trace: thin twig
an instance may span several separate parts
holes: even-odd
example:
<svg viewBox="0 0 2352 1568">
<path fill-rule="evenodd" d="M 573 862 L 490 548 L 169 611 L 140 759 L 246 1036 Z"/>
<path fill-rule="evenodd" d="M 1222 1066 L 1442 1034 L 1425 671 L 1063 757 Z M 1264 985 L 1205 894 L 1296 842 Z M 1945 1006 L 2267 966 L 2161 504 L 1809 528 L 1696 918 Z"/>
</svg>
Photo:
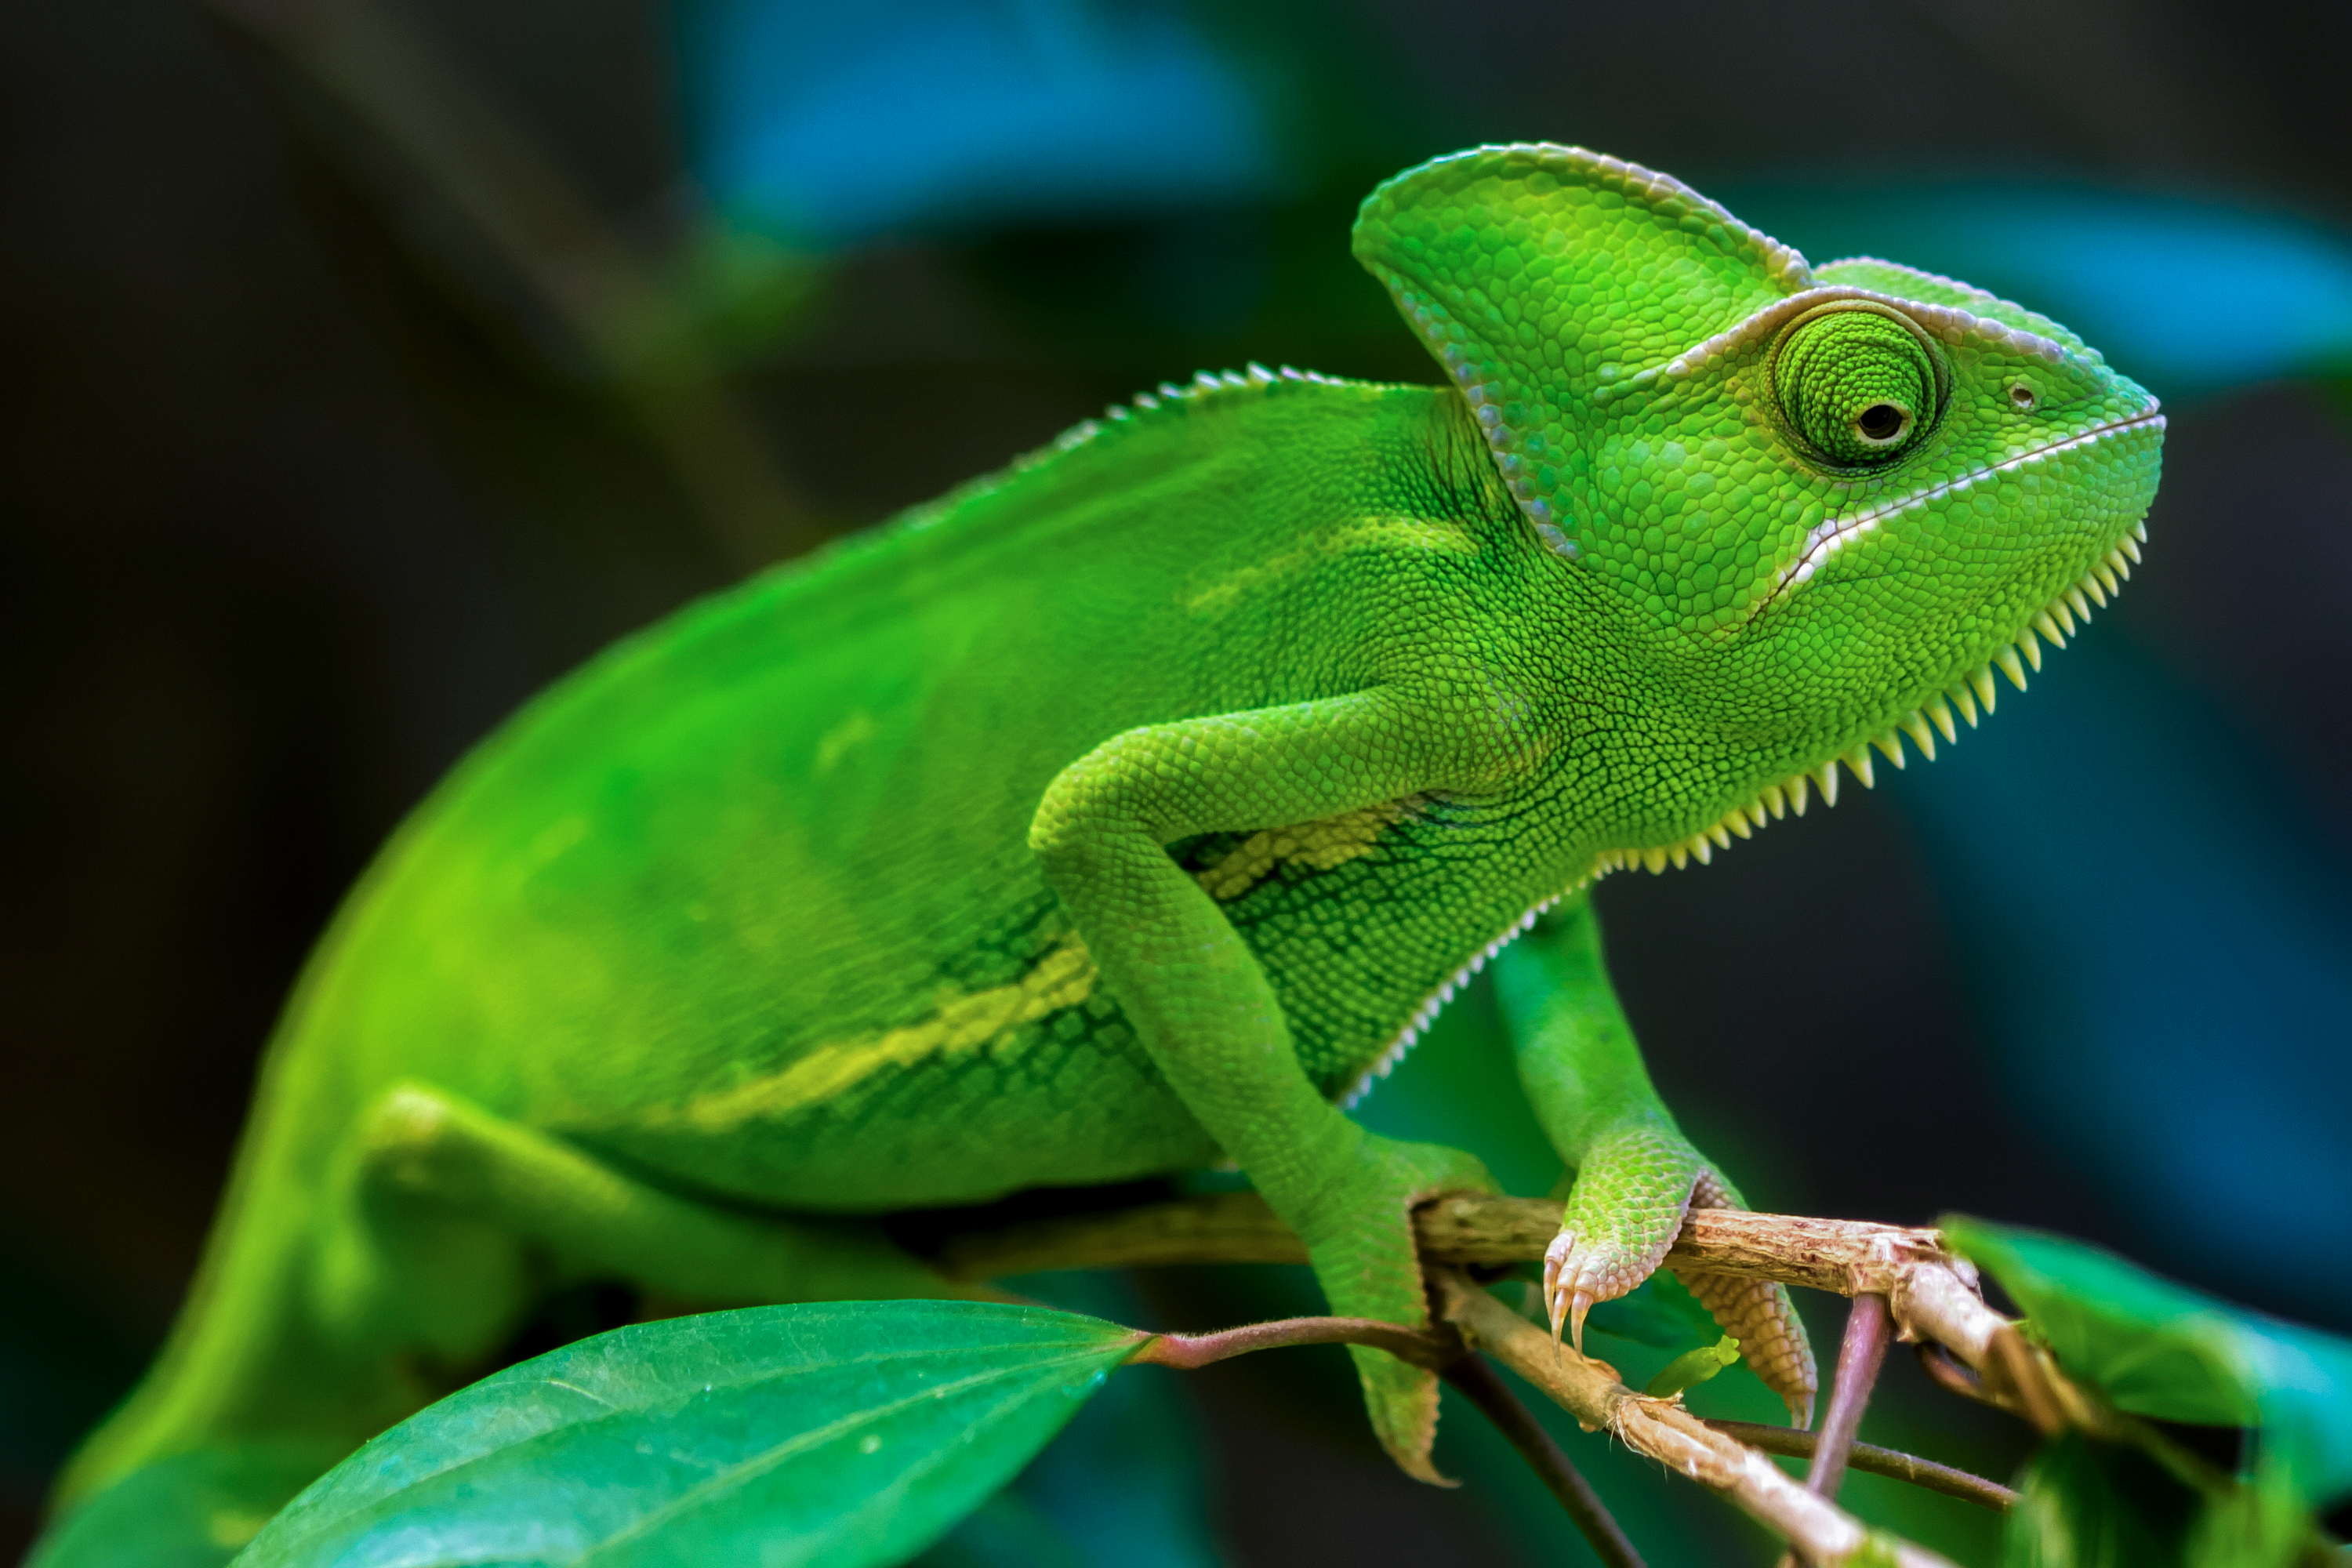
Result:
<svg viewBox="0 0 2352 1568">
<path fill-rule="evenodd" d="M 1693 1209 L 1662 1262 L 1670 1270 L 1775 1280 L 1844 1295 L 1878 1294 L 1886 1297 L 1901 1338 L 1935 1340 L 1979 1372 L 2008 1321 L 1982 1300 L 1973 1267 L 1949 1251 L 1935 1229 L 1720 1209 Z M 1254 1193 L 1233 1193 L 951 1235 L 930 1260 L 950 1279 L 971 1281 L 1058 1268 L 1237 1262 L 1304 1263 L 1307 1249 Z M 1425 1263 L 1475 1267 L 1538 1261 L 1559 1231 L 1559 1206 L 1551 1201 L 1456 1194 L 1425 1205 L 1413 1215 L 1418 1250 Z M 2037 1370 L 2045 1382 L 2055 1368 Z"/>
<path fill-rule="evenodd" d="M 1198 1335 L 1165 1334 L 1151 1337 L 1130 1359 L 1130 1364 L 1156 1364 L 1191 1371 L 1237 1356 L 1268 1349 L 1330 1343 L 1361 1344 L 1383 1350 L 1412 1364 L 1439 1370 L 1464 1357 L 1465 1348 L 1452 1332 L 1418 1331 L 1374 1320 L 1337 1317 L 1303 1317 L 1261 1322 Z"/>
<path fill-rule="evenodd" d="M 1997 1406 L 1998 1403 L 1985 1388 L 1977 1374 L 1963 1363 L 1946 1347 L 1931 1340 L 1922 1340 L 1914 1347 L 1917 1360 L 1931 1380 L 1948 1392 L 1974 1402 Z"/>
<path fill-rule="evenodd" d="M 1374 1320 L 1332 1317 L 1307 1317 L 1266 1321 L 1198 1335 L 1169 1334 L 1150 1336 L 1129 1359 L 1130 1363 L 1193 1370 L 1261 1350 L 1327 1343 L 1360 1344 L 1381 1349 L 1415 1364 L 1434 1369 L 1458 1386 L 1491 1420 L 1555 1495 L 1607 1568 L 1645 1568 L 1643 1562 L 1596 1494 L 1549 1434 L 1485 1363 L 1470 1353 L 1458 1335 L 1443 1323 L 1434 1331 L 1418 1331 Z"/>
<path fill-rule="evenodd" d="M 1643 1560 L 1598 1495 L 1552 1436 L 1481 1356 L 1466 1355 L 1442 1371 L 1442 1374 L 1474 1403 L 1522 1457 L 1562 1506 L 1605 1568 L 1645 1568 Z"/>
<path fill-rule="evenodd" d="M 2019 1494 L 2008 1487 L 1969 1472 L 1882 1446 L 1855 1442 L 1849 1447 L 1848 1465 L 1853 1469 L 1914 1484 L 1999 1511 L 2005 1511 L 2015 1504 Z M 1769 1454 L 1811 1460 L 1820 1442 L 1819 1435 L 1794 1428 L 1739 1421 L 1703 1418 L 1710 1428 Z"/>
<path fill-rule="evenodd" d="M 1935 1229 L 1714 1209 L 1692 1210 L 1663 1263 L 1679 1272 L 1716 1272 L 1886 1300 L 1898 1339 L 1941 1348 L 1923 1360 L 1939 1384 L 2026 1417 L 2045 1430 L 2068 1428 L 2140 1448 L 2183 1482 L 2216 1498 L 2234 1495 L 2242 1485 L 2064 1375 L 2049 1353 L 1983 1301 L 1973 1266 L 1948 1250 Z M 1454 1325 L 1591 1427 L 1606 1426 L 1621 1440 L 1720 1490 L 1793 1541 L 1817 1561 L 1835 1561 L 1866 1539 L 1850 1516 L 1800 1487 L 1763 1457 L 1667 1403 L 1633 1396 L 1604 1364 L 1566 1352 L 1555 1360 L 1549 1338 L 1450 1268 L 1538 1261 L 1558 1229 L 1558 1203 L 1457 1194 L 1425 1205 L 1414 1215 L 1419 1252 L 1439 1290 L 1455 1292 L 1448 1310 L 1475 1311 L 1484 1328 L 1454 1316 Z M 1051 1268 L 1226 1262 L 1306 1262 L 1306 1249 L 1254 1194 L 1241 1193 L 951 1236 L 931 1260 L 950 1279 L 971 1281 Z M 1940 1557 L 1882 1537 L 1895 1563 L 1940 1563 Z M 1900 1478 L 1932 1486 L 1926 1470 L 1905 1469 Z"/>
<path fill-rule="evenodd" d="M 2070 1424 L 2063 1393 L 2054 1384 L 2055 1373 L 2046 1355 L 2026 1341 L 2012 1325 L 2005 1325 L 1990 1339 L 1990 1354 L 1978 1368 L 1985 1382 L 2005 1404 L 2017 1410 L 2046 1437 L 2063 1431 Z"/>
<path fill-rule="evenodd" d="M 1891 1317 L 1885 1297 L 1864 1293 L 1853 1298 L 1841 1347 L 1831 1399 L 1806 1480 L 1809 1489 L 1832 1500 L 1837 1497 L 1852 1447 L 1881 1368 L 1891 1335 Z"/>
</svg>

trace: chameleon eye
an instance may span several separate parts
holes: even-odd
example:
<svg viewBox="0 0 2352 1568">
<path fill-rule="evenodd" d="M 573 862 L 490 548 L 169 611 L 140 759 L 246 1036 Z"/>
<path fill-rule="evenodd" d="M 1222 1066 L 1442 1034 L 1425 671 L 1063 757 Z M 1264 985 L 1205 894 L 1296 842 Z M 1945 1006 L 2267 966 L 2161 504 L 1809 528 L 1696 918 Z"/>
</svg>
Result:
<svg viewBox="0 0 2352 1568">
<path fill-rule="evenodd" d="M 1879 402 L 1864 410 L 1854 422 L 1855 432 L 1864 441 L 1875 445 L 1883 445 L 1900 439 L 1913 418 L 1910 411 L 1892 403 Z"/>
<path fill-rule="evenodd" d="M 1940 414 L 1939 380 L 1928 349 L 1916 331 L 1874 309 L 1832 308 L 1797 321 L 1781 341 L 1772 361 L 1775 393 L 1787 426 L 1819 456 L 1837 466 L 1873 466 L 1895 459 L 1914 447 Z"/>
</svg>

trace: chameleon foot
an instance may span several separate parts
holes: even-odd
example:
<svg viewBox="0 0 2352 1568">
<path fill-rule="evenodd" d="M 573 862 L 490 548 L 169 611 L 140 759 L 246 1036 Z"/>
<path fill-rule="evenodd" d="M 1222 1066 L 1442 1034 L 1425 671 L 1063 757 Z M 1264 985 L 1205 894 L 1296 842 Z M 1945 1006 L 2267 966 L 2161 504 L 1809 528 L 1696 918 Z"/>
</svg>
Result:
<svg viewBox="0 0 2352 1568">
<path fill-rule="evenodd" d="M 1542 1292 L 1556 1344 L 1565 1332 L 1580 1354 L 1583 1324 L 1593 1305 L 1631 1292 L 1662 1264 L 1690 1207 L 1745 1207 L 1732 1186 L 1672 1128 L 1648 1125 L 1596 1142 L 1580 1167 L 1558 1236 L 1546 1251 Z M 1786 1289 L 1778 1284 L 1722 1275 L 1676 1271 L 1726 1333 L 1738 1339 L 1744 1357 L 1761 1381 L 1783 1397 L 1796 1426 L 1809 1426 L 1819 1380 L 1811 1347 Z"/>
<path fill-rule="evenodd" d="M 1296 1226 L 1308 1240 L 1310 1260 L 1333 1313 L 1425 1328 L 1430 1323 L 1426 1292 L 1412 1236 L 1410 1213 L 1416 1204 L 1450 1191 L 1495 1191 L 1492 1179 L 1475 1158 L 1453 1149 L 1365 1135 L 1345 1174 L 1328 1187 L 1322 1204 Z M 1439 1406 L 1435 1374 L 1365 1346 L 1350 1346 L 1372 1425 L 1383 1447 L 1401 1468 L 1421 1480 L 1450 1485 L 1434 1468 L 1429 1457 Z"/>
<path fill-rule="evenodd" d="M 1703 1157 L 1670 1126 L 1646 1123 L 1599 1140 L 1587 1151 L 1562 1217 L 1562 1229 L 1546 1252 L 1543 1274 L 1544 1298 L 1556 1342 L 1564 1329 L 1580 1353 L 1584 1320 L 1593 1305 L 1629 1293 L 1659 1267 L 1672 1244 L 1702 1175 L 1710 1173 Z"/>
</svg>

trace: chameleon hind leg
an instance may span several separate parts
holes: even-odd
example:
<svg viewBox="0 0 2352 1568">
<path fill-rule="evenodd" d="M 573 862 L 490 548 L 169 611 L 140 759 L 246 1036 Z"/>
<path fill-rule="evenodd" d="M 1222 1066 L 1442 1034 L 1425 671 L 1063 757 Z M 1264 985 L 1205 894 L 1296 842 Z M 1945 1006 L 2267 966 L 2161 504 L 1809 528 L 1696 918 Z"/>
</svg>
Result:
<svg viewBox="0 0 2352 1568">
<path fill-rule="evenodd" d="M 310 1273 L 311 1309 L 331 1336 L 394 1346 L 462 1368 L 495 1352 L 545 1288 L 578 1280 L 617 1278 L 664 1300 L 704 1309 L 787 1301 L 968 1295 L 894 1246 L 872 1222 L 744 1215 L 660 1189 L 561 1139 L 492 1115 L 427 1085 L 402 1083 L 380 1096 L 352 1131 L 330 1182 L 334 1205 Z"/>
<path fill-rule="evenodd" d="M 1567 1326 L 1580 1351 L 1583 1318 L 1592 1305 L 1630 1292 L 1662 1264 L 1689 1209 L 1745 1206 L 1735 1187 L 1683 1134 L 1654 1090 L 1603 966 L 1596 916 L 1581 895 L 1543 918 L 1527 937 L 1497 955 L 1496 992 L 1511 1031 L 1522 1081 L 1540 1122 L 1576 1177 L 1545 1267 L 1545 1297 L 1556 1333 Z M 1695 1273 L 1680 1276 L 1740 1348 L 1758 1377 L 1783 1397 L 1797 1426 L 1810 1426 L 1818 1379 L 1811 1346 L 1785 1288 L 1769 1282 Z"/>
</svg>

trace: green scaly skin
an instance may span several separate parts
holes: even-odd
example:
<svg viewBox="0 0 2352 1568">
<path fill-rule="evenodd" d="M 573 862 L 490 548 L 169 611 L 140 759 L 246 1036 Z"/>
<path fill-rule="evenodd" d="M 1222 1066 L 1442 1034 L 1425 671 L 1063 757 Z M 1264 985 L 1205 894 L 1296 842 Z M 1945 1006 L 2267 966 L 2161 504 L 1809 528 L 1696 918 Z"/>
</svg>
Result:
<svg viewBox="0 0 2352 1568">
<path fill-rule="evenodd" d="M 1659 1103 L 1608 985 L 1583 886 L 1606 868 L 1706 856 L 1887 747 L 1990 701 L 1988 670 L 2111 578 L 2154 491 L 2162 425 L 2150 397 L 2056 325 L 1953 281 L 1867 260 L 1817 268 L 1668 178 L 1572 149 L 1480 148 L 1400 175 L 1366 201 L 1355 247 L 1452 377 L 1435 389 L 1251 371 L 1163 390 L 891 525 L 697 605 L 615 647 L 533 702 L 469 757 L 396 834 L 321 942 L 274 1040 L 228 1201 L 173 1343 L 133 1399 L 85 1446 L 60 1494 L 71 1502 L 163 1456 L 284 1438 L 343 1450 L 478 1368 L 551 1285 L 612 1276 L 697 1304 L 941 1292 L 866 1215 L 1236 1162 L 1304 1239 L 1334 1312 L 1426 1322 L 1408 1210 L 1432 1194 L 1489 1184 L 1470 1155 L 1368 1135 L 1336 1103 L 1396 1057 L 1465 974 L 1495 957 L 1530 1099 L 1577 1178 L 1554 1259 L 1558 1309 L 1629 1289 L 1660 1260 L 1688 1204 L 1738 1201 Z M 1811 1402 L 1811 1358 L 1780 1292 L 1716 1280 L 1711 1299 L 1793 1405 Z M 1425 1478 L 1436 1402 L 1429 1374 L 1359 1352 L 1372 1421 L 1400 1464 Z"/>
</svg>

